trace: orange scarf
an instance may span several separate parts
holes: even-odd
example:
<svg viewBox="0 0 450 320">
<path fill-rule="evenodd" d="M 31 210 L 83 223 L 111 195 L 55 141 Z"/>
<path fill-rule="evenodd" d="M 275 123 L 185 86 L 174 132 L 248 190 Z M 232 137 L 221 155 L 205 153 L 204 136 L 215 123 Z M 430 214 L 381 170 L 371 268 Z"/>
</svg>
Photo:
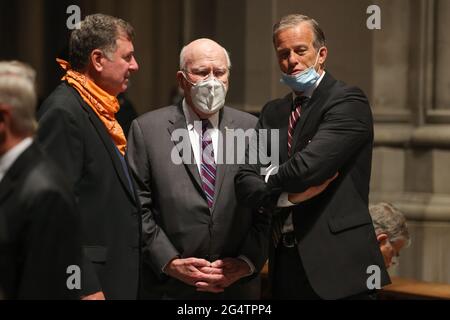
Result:
<svg viewBox="0 0 450 320">
<path fill-rule="evenodd" d="M 110 95 L 99 87 L 91 80 L 84 75 L 72 69 L 70 65 L 67 61 L 60 59 L 55 59 L 66 72 L 64 76 L 61 80 L 66 81 L 73 87 L 76 89 L 83 99 L 92 109 L 104 124 L 109 134 L 122 155 L 125 155 L 126 145 L 127 142 L 122 128 L 116 119 L 115 114 L 119 111 L 120 107 L 118 100 L 116 97 Z"/>
</svg>

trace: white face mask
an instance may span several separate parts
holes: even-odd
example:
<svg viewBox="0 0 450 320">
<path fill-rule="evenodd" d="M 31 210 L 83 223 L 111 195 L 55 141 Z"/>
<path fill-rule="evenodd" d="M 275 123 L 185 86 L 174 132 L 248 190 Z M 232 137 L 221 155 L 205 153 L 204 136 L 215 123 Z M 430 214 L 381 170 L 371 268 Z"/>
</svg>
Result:
<svg viewBox="0 0 450 320">
<path fill-rule="evenodd" d="M 183 72 L 184 77 L 188 82 L 192 84 L 191 91 L 191 98 L 195 108 L 200 112 L 204 114 L 211 115 L 216 113 L 222 109 L 225 103 L 226 93 L 227 95 L 227 89 L 223 82 L 213 77 L 200 81 L 195 84 L 191 82 Z"/>
</svg>

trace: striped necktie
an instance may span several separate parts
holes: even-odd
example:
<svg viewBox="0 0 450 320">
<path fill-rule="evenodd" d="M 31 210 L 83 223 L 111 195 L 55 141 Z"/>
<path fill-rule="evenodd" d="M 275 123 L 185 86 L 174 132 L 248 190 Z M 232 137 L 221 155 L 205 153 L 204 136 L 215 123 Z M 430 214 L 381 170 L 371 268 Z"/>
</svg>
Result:
<svg viewBox="0 0 450 320">
<path fill-rule="evenodd" d="M 207 199 L 208 205 L 211 210 L 213 204 L 215 191 L 216 171 L 216 164 L 214 158 L 214 152 L 212 140 L 208 129 L 210 126 L 209 120 L 202 120 L 202 152 L 201 173 L 202 187 L 204 192 Z"/>
<path fill-rule="evenodd" d="M 299 118 L 300 120 L 302 110 L 302 106 L 306 104 L 308 102 L 309 98 L 304 96 L 299 96 L 301 97 L 296 97 L 294 101 L 294 107 L 292 111 L 289 119 L 288 134 L 288 156 L 291 157 L 291 151 L 293 143 L 293 137 L 296 125 L 297 125 Z"/>
<path fill-rule="evenodd" d="M 293 106 L 290 116 L 289 120 L 288 129 L 288 153 L 289 159 L 292 155 L 293 140 L 295 128 L 301 116 L 302 107 L 308 103 L 309 98 L 304 96 L 299 96 L 294 99 Z M 281 238 L 283 227 L 286 220 L 291 212 L 291 210 L 279 210 L 278 214 L 274 216 L 272 238 L 276 248 Z"/>
</svg>

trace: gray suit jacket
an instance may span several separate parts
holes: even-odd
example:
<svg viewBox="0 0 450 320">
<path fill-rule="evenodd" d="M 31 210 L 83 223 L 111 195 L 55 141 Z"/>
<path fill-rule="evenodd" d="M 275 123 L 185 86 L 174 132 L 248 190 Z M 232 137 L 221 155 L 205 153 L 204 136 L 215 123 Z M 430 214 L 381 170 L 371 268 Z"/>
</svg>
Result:
<svg viewBox="0 0 450 320">
<path fill-rule="evenodd" d="M 178 129 L 187 129 L 185 117 L 181 105 L 171 106 L 148 113 L 135 120 L 132 124 L 128 140 L 128 160 L 136 182 L 139 198 L 143 208 L 143 252 L 144 266 L 143 279 L 144 297 L 157 298 L 163 297 L 188 299 L 193 298 L 217 298 L 218 296 L 197 293 L 194 288 L 162 274 L 163 267 L 177 255 L 183 258 L 193 257 L 202 258 L 212 261 L 222 258 L 243 255 L 250 259 L 259 273 L 267 258 L 270 216 L 256 213 L 238 204 L 235 197 L 234 176 L 239 168 L 239 164 L 218 164 L 217 169 L 214 205 L 211 212 L 201 186 L 201 178 L 194 160 L 193 154 L 180 164 L 176 164 L 171 160 L 173 155 L 181 155 L 190 151 L 190 142 L 188 134 L 185 138 L 189 148 L 183 150 L 179 140 L 172 141 L 172 135 Z M 253 129 L 257 121 L 255 116 L 226 107 L 220 113 L 219 127 L 226 145 L 226 132 L 230 129 Z M 259 277 L 253 276 L 242 280 L 229 288 L 220 298 L 243 298 L 254 299 L 259 298 Z M 148 270 L 149 266 L 153 271 Z"/>
</svg>

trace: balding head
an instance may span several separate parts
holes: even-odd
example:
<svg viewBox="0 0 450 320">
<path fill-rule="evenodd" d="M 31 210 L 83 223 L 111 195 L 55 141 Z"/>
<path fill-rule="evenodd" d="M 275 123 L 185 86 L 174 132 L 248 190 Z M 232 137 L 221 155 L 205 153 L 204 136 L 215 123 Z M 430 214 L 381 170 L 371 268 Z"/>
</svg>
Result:
<svg viewBox="0 0 450 320">
<path fill-rule="evenodd" d="M 187 45 L 183 48 L 180 54 L 180 70 L 186 70 L 192 62 L 203 58 L 208 60 L 215 59 L 224 60 L 228 69 L 232 68 L 231 67 L 231 63 L 228 52 L 221 46 L 216 42 L 210 39 L 202 38 L 193 41 Z"/>
<path fill-rule="evenodd" d="M 207 81 L 213 81 L 220 82 L 223 87 L 216 90 L 225 90 L 225 96 L 229 86 L 229 71 L 231 67 L 231 63 L 227 51 L 215 41 L 203 38 L 193 41 L 183 48 L 180 54 L 180 71 L 177 72 L 177 79 L 180 87 L 183 91 L 186 102 L 202 120 L 209 117 L 213 109 L 213 105 L 208 105 L 207 109 L 201 109 L 206 106 L 203 102 L 207 99 L 210 103 L 217 102 L 221 94 L 212 92 L 212 86 L 208 92 L 204 90 L 203 94 L 212 94 L 212 97 L 199 97 L 197 92 L 192 97 L 192 88 L 199 88 L 197 84 Z M 218 110 L 223 106 L 224 100 L 215 104 L 221 106 Z M 203 99 L 202 103 L 197 100 Z M 203 107 L 197 107 L 201 104 Z"/>
</svg>

